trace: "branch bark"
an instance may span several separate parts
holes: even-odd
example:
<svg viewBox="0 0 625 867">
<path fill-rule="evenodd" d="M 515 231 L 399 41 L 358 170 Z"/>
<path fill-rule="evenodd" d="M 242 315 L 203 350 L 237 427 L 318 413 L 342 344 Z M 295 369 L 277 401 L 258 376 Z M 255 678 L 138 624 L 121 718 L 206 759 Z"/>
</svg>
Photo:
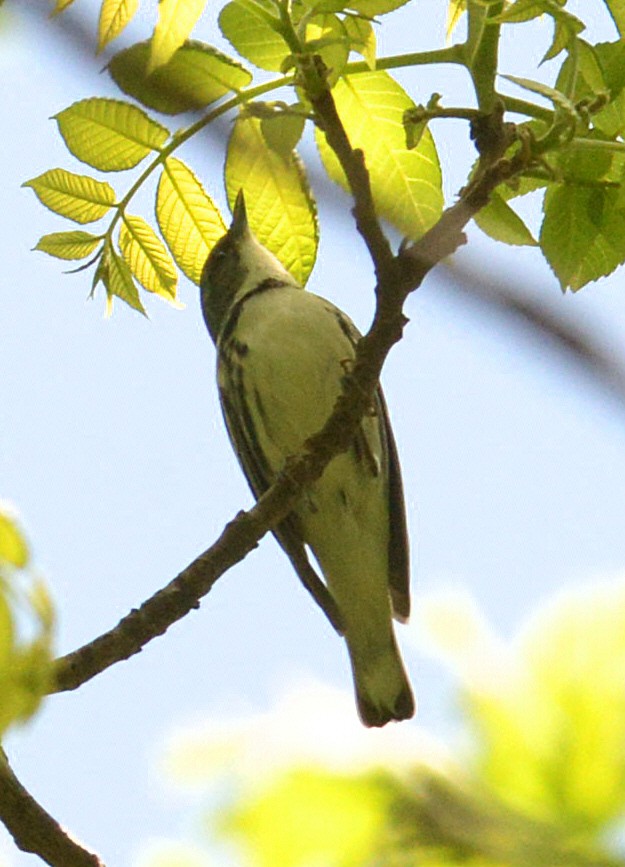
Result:
<svg viewBox="0 0 625 867">
<path fill-rule="evenodd" d="M 3 751 L 0 755 L 0 819 L 9 831 L 17 847 L 24 852 L 35 854 L 52 867 L 105 867 L 99 857 L 85 848 L 69 835 L 59 824 L 30 794 L 16 777 Z"/>
</svg>

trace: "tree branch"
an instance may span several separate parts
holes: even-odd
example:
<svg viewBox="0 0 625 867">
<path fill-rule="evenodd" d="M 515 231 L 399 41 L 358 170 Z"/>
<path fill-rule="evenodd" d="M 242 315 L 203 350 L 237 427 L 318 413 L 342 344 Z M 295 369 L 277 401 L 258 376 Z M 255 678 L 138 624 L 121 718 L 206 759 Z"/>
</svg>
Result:
<svg viewBox="0 0 625 867">
<path fill-rule="evenodd" d="M 10 768 L 6 755 L 2 752 L 0 756 L 0 819 L 9 831 L 16 845 L 20 850 L 37 855 L 52 867 L 105 867 L 98 856 L 84 848 L 66 832 L 52 816 L 45 811 L 23 786 Z"/>
</svg>

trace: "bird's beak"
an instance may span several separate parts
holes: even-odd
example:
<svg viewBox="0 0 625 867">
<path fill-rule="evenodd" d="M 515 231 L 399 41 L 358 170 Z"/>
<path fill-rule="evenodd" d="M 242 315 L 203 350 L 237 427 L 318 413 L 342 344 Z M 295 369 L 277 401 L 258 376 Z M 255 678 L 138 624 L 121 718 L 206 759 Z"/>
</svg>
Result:
<svg viewBox="0 0 625 867">
<path fill-rule="evenodd" d="M 233 211 L 233 219 L 229 231 L 229 236 L 236 238 L 240 238 L 249 231 L 249 228 L 246 209 L 244 193 L 242 187 L 237 194 Z"/>
</svg>

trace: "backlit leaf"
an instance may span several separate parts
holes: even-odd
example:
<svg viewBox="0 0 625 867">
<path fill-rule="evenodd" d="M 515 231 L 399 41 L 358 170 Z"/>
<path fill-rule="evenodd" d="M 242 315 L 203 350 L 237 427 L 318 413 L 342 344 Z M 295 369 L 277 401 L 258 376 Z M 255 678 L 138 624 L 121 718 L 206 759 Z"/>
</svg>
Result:
<svg viewBox="0 0 625 867">
<path fill-rule="evenodd" d="M 488 205 L 475 215 L 474 220 L 481 230 L 494 239 L 512 245 L 522 245 L 537 246 L 537 242 L 523 221 L 518 215 L 496 191 L 491 196 Z"/>
<path fill-rule="evenodd" d="M 294 151 L 285 158 L 267 145 L 262 132 L 260 120 L 254 117 L 241 116 L 236 122 L 229 142 L 226 162 L 225 181 L 229 201 L 232 205 L 239 190 L 244 188 L 250 226 L 260 241 L 277 256 L 298 282 L 304 285 L 315 262 L 318 240 L 318 233 L 315 206 L 300 162 Z"/>
<path fill-rule="evenodd" d="M 148 73 L 168 62 L 174 53 L 185 41 L 192 31 L 206 4 L 207 0 L 159 0 L 159 8 L 158 20 L 151 42 L 151 52 L 148 67 Z"/>
<path fill-rule="evenodd" d="M 284 60 L 291 52 L 285 40 L 272 28 L 270 21 L 275 17 L 275 9 L 270 2 L 249 0 L 233 0 L 224 6 L 219 16 L 219 25 L 223 34 L 239 54 L 261 68 L 272 71 L 279 71 Z"/>
<path fill-rule="evenodd" d="M 87 176 L 74 174 L 64 169 L 56 168 L 47 171 L 41 175 L 24 183 L 23 186 L 32 188 L 41 202 L 51 210 L 78 223 L 85 224 L 99 219 L 104 216 L 115 202 L 115 191 L 108 183 L 99 181 Z"/>
<path fill-rule="evenodd" d="M 110 246 L 106 253 L 104 270 L 100 276 L 106 288 L 109 303 L 106 308 L 110 313 L 112 297 L 117 296 L 131 307 L 145 315 L 147 315 L 139 296 L 138 290 L 129 267 L 125 260 L 118 256 Z"/>
<path fill-rule="evenodd" d="M 34 249 L 44 252 L 54 257 L 69 260 L 76 260 L 85 258 L 91 254 L 102 240 L 102 238 L 79 230 L 58 232 L 45 235 L 41 238 Z"/>
<path fill-rule="evenodd" d="M 390 221 L 408 237 L 417 238 L 435 223 L 442 211 L 441 173 L 437 153 L 429 130 L 425 130 L 417 146 L 412 150 L 407 150 L 403 119 L 405 110 L 415 107 L 413 102 L 397 82 L 382 70 L 353 76 L 347 76 L 339 81 L 333 91 L 336 105 L 352 145 L 363 150 L 370 175 L 373 194 L 378 213 Z M 317 142 L 323 163 L 331 178 L 347 189 L 347 181 L 334 153 L 329 147 L 322 133 L 316 132 Z"/>
<path fill-rule="evenodd" d="M 351 49 L 362 55 L 370 69 L 374 70 L 376 65 L 376 41 L 375 32 L 370 21 L 362 18 L 353 17 L 349 16 L 344 19 L 343 24 L 351 45 Z"/>
<path fill-rule="evenodd" d="M 174 264 L 163 243 L 146 221 L 141 217 L 125 214 L 119 236 L 120 250 L 132 273 L 146 290 L 157 294 L 169 300 L 176 298 L 177 273 Z"/>
<path fill-rule="evenodd" d="M 216 242 L 225 233 L 225 227 L 219 212 L 190 168 L 179 159 L 170 158 L 166 161 L 158 186 L 156 208 L 157 219 L 164 238 L 176 262 L 191 281 L 199 285 L 202 269 L 210 251 Z"/>
<path fill-rule="evenodd" d="M 135 106 L 122 101 L 100 98 L 91 98 L 75 103 L 55 116 L 61 133 L 69 150 L 80 160 L 102 171 L 118 171 L 134 167 L 153 150 L 159 150 L 169 136 L 169 131 Z"/>
<path fill-rule="evenodd" d="M 609 274 L 625 260 L 625 213 L 619 200 L 619 191 L 613 188 L 591 187 L 558 184 L 551 187 L 546 193 L 544 207 L 545 215 L 540 237 L 540 244 L 544 254 L 559 280 L 562 288 L 579 289 L 587 283 Z"/>
<path fill-rule="evenodd" d="M 138 8 L 139 0 L 102 0 L 98 29 L 98 52 L 102 51 L 106 45 L 117 37 L 123 30 L 135 14 Z"/>
<path fill-rule="evenodd" d="M 203 108 L 231 91 L 237 91 L 249 84 L 253 76 L 240 63 L 208 45 L 191 41 L 178 48 L 169 61 L 148 74 L 147 70 L 150 48 L 149 42 L 138 43 L 117 53 L 109 63 L 108 70 L 120 89 L 145 105 L 163 113 L 172 114 Z"/>
</svg>

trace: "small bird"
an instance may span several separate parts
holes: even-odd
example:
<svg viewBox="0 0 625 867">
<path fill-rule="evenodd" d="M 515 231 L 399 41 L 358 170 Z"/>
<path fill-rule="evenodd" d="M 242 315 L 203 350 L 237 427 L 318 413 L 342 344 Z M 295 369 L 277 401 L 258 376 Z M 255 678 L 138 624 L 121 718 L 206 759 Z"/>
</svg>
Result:
<svg viewBox="0 0 625 867">
<path fill-rule="evenodd" d="M 243 191 L 238 192 L 231 227 L 215 245 L 204 266 L 200 284 L 203 316 L 217 351 L 217 375 L 221 405 L 231 442 L 254 495 L 258 498 L 271 486 L 289 456 L 299 453 L 307 439 L 321 429 L 331 413 L 350 368 L 360 334 L 349 318 L 328 300 L 304 290 L 273 255 L 256 238 L 249 228 Z M 302 581 L 347 642 L 360 717 L 365 726 L 382 726 L 391 720 L 409 719 L 414 713 L 414 700 L 393 633 L 392 616 L 405 623 L 409 614 L 409 558 L 402 484 L 397 453 L 382 392 L 378 386 L 370 412 L 363 417 L 349 450 L 333 458 L 320 478 L 305 491 L 294 511 L 273 531 Z M 312 551 L 326 582 L 320 579 L 307 552 Z"/>
</svg>

